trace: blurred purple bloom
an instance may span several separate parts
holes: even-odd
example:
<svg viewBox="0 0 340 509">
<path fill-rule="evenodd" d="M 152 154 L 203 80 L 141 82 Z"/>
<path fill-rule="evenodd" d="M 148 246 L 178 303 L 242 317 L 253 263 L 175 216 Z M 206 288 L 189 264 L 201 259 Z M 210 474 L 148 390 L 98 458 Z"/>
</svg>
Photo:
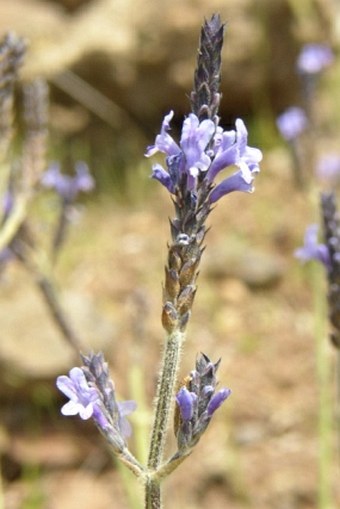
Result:
<svg viewBox="0 0 340 509">
<path fill-rule="evenodd" d="M 213 414 L 222 404 L 229 396 L 231 394 L 231 390 L 228 388 L 224 388 L 220 390 L 210 399 L 207 409 L 208 416 L 211 417 Z"/>
<path fill-rule="evenodd" d="M 294 255 L 303 262 L 307 262 L 312 260 L 316 260 L 320 262 L 328 269 L 330 268 L 331 264 L 330 256 L 328 248 L 325 244 L 318 244 L 318 225 L 312 224 L 307 227 L 306 229 L 303 246 L 295 250 Z"/>
<path fill-rule="evenodd" d="M 136 410 L 137 406 L 136 402 L 133 400 L 125 400 L 127 401 L 117 402 L 118 410 L 118 426 L 121 433 L 123 437 L 130 437 L 132 433 L 131 423 L 125 418 L 129 415 Z"/>
<path fill-rule="evenodd" d="M 192 419 L 194 411 L 194 407 L 197 401 L 197 396 L 195 393 L 191 392 L 184 386 L 183 386 L 176 395 L 176 399 L 183 421 L 189 421 Z"/>
<path fill-rule="evenodd" d="M 297 68 L 299 72 L 303 74 L 307 74 L 311 75 L 320 73 L 324 69 L 331 65 L 334 59 L 334 55 L 332 50 L 327 44 L 310 43 L 303 46 L 297 60 Z"/>
<path fill-rule="evenodd" d="M 86 163 L 82 161 L 78 161 L 75 165 L 75 170 L 76 174 L 74 178 L 76 182 L 77 191 L 88 192 L 92 191 L 94 189 L 95 183 L 93 178 L 89 171 L 89 169 Z"/>
<path fill-rule="evenodd" d="M 298 137 L 307 127 L 308 123 L 307 117 L 303 109 L 299 107 L 290 107 L 284 111 L 281 115 L 277 117 L 276 123 L 279 130 L 283 138 L 287 140 L 287 141 L 291 141 Z"/>
<path fill-rule="evenodd" d="M 90 175 L 89 170 L 86 164 L 82 162 L 76 162 L 75 169 L 76 174 L 72 177 L 61 173 L 60 164 L 55 161 L 42 176 L 41 183 L 44 187 L 53 189 L 64 199 L 68 202 L 72 202 L 77 196 L 80 191 L 84 192 L 88 192 L 94 188 L 94 181 L 92 176 Z"/>
<path fill-rule="evenodd" d="M 0 268 L 16 256 L 14 254 L 10 247 L 6 246 L 0 252 Z"/>
<path fill-rule="evenodd" d="M 321 156 L 317 162 L 315 172 L 318 179 L 328 182 L 330 184 L 335 184 L 339 182 L 340 178 L 340 154 L 334 153 L 330 153 Z"/>
<path fill-rule="evenodd" d="M 14 196 L 12 192 L 8 189 L 4 194 L 2 200 L 3 204 L 2 205 L 4 215 L 7 216 L 9 215 L 13 208 L 14 202 Z"/>
<path fill-rule="evenodd" d="M 259 170 L 259 163 L 262 158 L 261 150 L 247 146 L 247 139 L 248 135 L 246 127 L 241 119 L 236 119 L 236 131 L 225 131 L 220 127 L 216 127 L 212 120 L 206 119 L 201 122 L 195 114 L 191 113 L 184 121 L 179 146 L 168 133 L 173 115 L 173 110 L 163 119 L 161 133 L 156 137 L 155 144 L 147 148 L 146 156 L 150 157 L 159 151 L 166 154 L 167 170 L 159 164 L 153 165 L 152 177 L 158 180 L 167 188 L 170 193 L 175 194 L 182 182 L 186 178 L 186 190 L 195 193 L 199 182 L 205 179 L 207 183 L 212 184 L 217 174 L 228 166 L 235 165 L 239 167 L 239 171 L 222 181 L 211 194 L 209 201 L 213 203 L 225 194 L 235 190 L 249 192 L 253 190 L 252 183 L 255 175 Z"/>
</svg>

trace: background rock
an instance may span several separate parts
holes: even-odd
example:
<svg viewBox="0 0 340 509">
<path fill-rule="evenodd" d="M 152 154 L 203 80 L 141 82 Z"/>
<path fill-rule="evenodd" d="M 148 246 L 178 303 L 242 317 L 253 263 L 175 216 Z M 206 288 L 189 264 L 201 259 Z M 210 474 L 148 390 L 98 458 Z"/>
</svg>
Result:
<svg viewBox="0 0 340 509">
<path fill-rule="evenodd" d="M 1 326 L 0 363 L 3 367 L 2 372 L 2 379 L 7 376 L 34 379 L 52 378 L 68 369 L 74 363 L 75 355 L 73 350 L 64 339 L 52 319 L 41 296 L 28 277 L 19 274 L 3 287 L 0 297 L 0 320 Z M 113 324 L 99 313 L 91 297 L 77 292 L 68 291 L 61 295 L 61 304 L 67 313 L 67 317 L 86 347 L 95 351 L 104 350 L 114 338 L 115 332 Z"/>
<path fill-rule="evenodd" d="M 36 75 L 48 77 L 52 81 L 67 69 L 71 69 L 118 105 L 140 125 L 150 128 L 159 123 L 159 113 L 174 108 L 180 113 L 188 110 L 187 94 L 191 88 L 196 49 L 198 45 L 198 29 L 204 17 L 208 17 L 214 12 L 220 12 L 223 19 L 227 21 L 227 32 L 223 58 L 224 64 L 222 113 L 227 111 L 229 120 L 236 115 L 252 114 L 264 102 L 278 111 L 297 100 L 297 82 L 294 70 L 294 62 L 301 43 L 306 39 L 331 38 L 327 10 L 322 1 L 318 2 L 320 13 L 306 26 L 287 0 L 262 0 L 255 3 L 250 0 L 215 0 L 207 5 L 205 1 L 185 2 L 178 0 L 162 2 L 161 14 L 158 0 L 100 0 L 84 2 L 67 0 L 48 2 L 37 0 L 12 0 L 0 2 L 0 35 L 11 29 L 30 40 L 30 51 L 23 75 L 28 79 Z M 71 82 L 65 84 L 72 96 L 77 94 L 77 85 Z"/>
</svg>

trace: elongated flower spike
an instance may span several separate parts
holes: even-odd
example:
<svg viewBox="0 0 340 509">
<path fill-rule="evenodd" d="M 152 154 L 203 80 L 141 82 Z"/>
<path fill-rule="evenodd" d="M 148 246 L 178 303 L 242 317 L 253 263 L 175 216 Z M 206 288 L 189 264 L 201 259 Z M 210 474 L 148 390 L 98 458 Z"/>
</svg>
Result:
<svg viewBox="0 0 340 509">
<path fill-rule="evenodd" d="M 179 390 L 176 395 L 175 432 L 178 444 L 178 455 L 185 454 L 188 450 L 195 446 L 205 431 L 212 417 L 215 412 L 231 394 L 231 390 L 227 388 L 222 388 L 215 392 L 217 385 L 216 372 L 221 361 L 213 364 L 205 354 L 201 354 L 196 361 L 196 369 L 191 372 L 185 379 L 184 384 Z"/>
<path fill-rule="evenodd" d="M 221 98 L 221 94 L 219 90 L 221 79 L 221 53 L 223 44 L 224 32 L 224 27 L 218 14 L 214 14 L 209 21 L 206 21 L 202 27 L 200 41 L 197 63 L 194 76 L 194 89 L 191 93 L 190 97 L 192 112 L 198 117 L 199 121 L 207 119 L 212 119 L 217 127 L 218 123 L 218 111 Z"/>
<path fill-rule="evenodd" d="M 316 260 L 323 264 L 326 270 L 328 282 L 328 297 L 329 319 L 333 329 L 330 337 L 333 344 L 336 348 L 340 349 L 340 216 L 337 210 L 335 197 L 334 193 L 321 193 L 321 211 L 323 222 L 323 227 L 324 243 L 318 243 L 318 225 L 310 225 L 306 230 L 304 246 L 295 251 L 295 256 L 304 262 L 312 260 Z"/>
<path fill-rule="evenodd" d="M 329 264 L 327 273 L 328 277 L 328 307 L 329 317 L 333 330 L 331 334 L 331 338 L 333 345 L 340 350 L 340 216 L 336 204 L 336 199 L 334 193 L 322 193 L 321 198 L 321 209 L 323 220 L 323 224 L 325 243 L 328 249 L 329 257 Z"/>
<path fill-rule="evenodd" d="M 225 131 L 219 126 L 218 108 L 221 96 L 219 89 L 221 77 L 221 51 L 224 27 L 217 14 L 203 24 L 194 81 L 194 89 L 190 95 L 192 111 L 184 121 L 179 142 L 175 141 L 169 133 L 171 120 L 174 114 L 171 110 L 164 118 L 160 132 L 156 137 L 154 144 L 147 148 L 146 156 L 150 157 L 159 152 L 165 154 L 165 166 L 158 163 L 153 165 L 152 177 L 160 182 L 171 195 L 175 208 L 175 218 L 171 220 L 172 243 L 169 247 L 168 264 L 166 268 L 162 320 L 164 328 L 169 332 L 178 327 L 184 330 L 188 321 L 196 289 L 195 281 L 202 252 L 202 245 L 206 232 L 205 223 L 213 205 L 221 198 L 233 191 L 253 192 L 255 175 L 259 172 L 259 164 L 262 158 L 261 150 L 247 146 L 248 132 L 241 118 L 235 121 L 235 130 Z M 224 169 L 233 168 L 230 175 L 216 185 L 215 179 Z"/>
<path fill-rule="evenodd" d="M 247 146 L 247 130 L 241 118 L 236 121 L 236 131 L 224 131 L 216 126 L 212 120 L 208 119 L 201 121 L 192 113 L 185 119 L 179 144 L 169 135 L 170 123 L 173 114 L 171 111 L 164 119 L 161 132 L 156 138 L 155 144 L 149 147 L 146 154 L 148 157 L 159 151 L 165 153 L 167 169 L 159 164 L 154 165 L 152 177 L 159 181 L 172 194 L 176 216 L 171 222 L 172 242 L 169 248 L 168 266 L 166 270 L 166 282 L 164 295 L 163 324 L 166 330 L 170 330 L 178 324 L 184 328 L 187 322 L 187 314 L 190 310 L 195 291 L 195 281 L 202 250 L 202 245 L 206 231 L 205 223 L 213 204 L 225 195 L 233 191 L 253 192 L 254 177 L 259 171 L 259 164 L 262 158 L 261 150 Z M 215 178 L 226 166 L 236 166 L 238 170 L 218 184 L 213 183 Z M 186 300 L 190 293 L 190 305 L 182 307 L 182 312 L 179 311 L 177 303 L 185 294 Z"/>
</svg>

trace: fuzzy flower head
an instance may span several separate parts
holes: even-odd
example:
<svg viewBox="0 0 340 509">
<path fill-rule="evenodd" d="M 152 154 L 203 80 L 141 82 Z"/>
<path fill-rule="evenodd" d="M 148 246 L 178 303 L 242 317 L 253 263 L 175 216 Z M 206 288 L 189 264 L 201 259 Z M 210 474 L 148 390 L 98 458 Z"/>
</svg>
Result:
<svg viewBox="0 0 340 509">
<path fill-rule="evenodd" d="M 302 74 L 309 75 L 314 75 L 318 74 L 328 67 L 332 64 L 334 59 L 334 55 L 332 49 L 326 44 L 311 43 L 304 45 L 298 57 L 297 63 L 297 67 L 298 71 Z"/>
<path fill-rule="evenodd" d="M 307 227 L 306 229 L 303 246 L 295 250 L 295 257 L 305 263 L 312 260 L 316 260 L 320 262 L 329 270 L 331 263 L 329 251 L 327 245 L 318 243 L 318 225 L 312 224 Z"/>
<path fill-rule="evenodd" d="M 306 114 L 302 108 L 298 107 L 290 107 L 277 117 L 276 123 L 280 133 L 284 139 L 288 141 L 292 141 L 300 136 L 307 127 L 308 126 L 308 122 Z"/>
<path fill-rule="evenodd" d="M 149 157 L 160 151 L 166 155 L 166 168 L 159 164 L 153 165 L 152 177 L 161 182 L 171 194 L 175 195 L 181 191 L 188 192 L 197 197 L 198 190 L 203 181 L 214 190 L 209 194 L 209 202 L 214 203 L 224 195 L 236 190 L 248 192 L 252 192 L 254 176 L 259 170 L 259 163 L 263 157 L 260 150 L 247 146 L 247 139 L 248 134 L 242 119 L 236 120 L 236 131 L 224 131 L 209 119 L 205 119 L 200 122 L 197 116 L 192 112 L 184 121 L 179 145 L 169 133 L 170 127 L 170 122 L 173 117 L 173 110 L 163 120 L 160 134 L 156 137 L 155 144 L 147 148 L 146 156 Z M 222 170 L 233 165 L 239 168 L 236 172 L 221 182 L 213 189 L 213 182 L 217 174 Z"/>
</svg>

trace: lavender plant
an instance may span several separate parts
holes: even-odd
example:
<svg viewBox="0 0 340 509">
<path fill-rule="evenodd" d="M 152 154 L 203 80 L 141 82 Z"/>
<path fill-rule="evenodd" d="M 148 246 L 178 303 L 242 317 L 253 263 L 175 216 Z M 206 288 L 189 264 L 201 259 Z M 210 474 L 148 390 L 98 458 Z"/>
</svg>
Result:
<svg viewBox="0 0 340 509">
<path fill-rule="evenodd" d="M 203 353 L 198 356 L 195 367 L 178 390 L 177 381 L 182 348 L 197 288 L 196 283 L 207 230 L 206 222 L 214 204 L 224 196 L 233 191 L 252 192 L 255 175 L 259 172 L 259 164 L 262 158 L 261 151 L 247 145 L 247 130 L 241 118 L 235 121 L 235 130 L 225 131 L 219 124 L 218 112 L 221 96 L 219 89 L 221 78 L 221 53 L 224 31 L 219 15 L 214 15 L 202 26 L 193 90 L 190 95 L 191 111 L 183 123 L 180 139 L 178 144 L 169 133 L 174 112 L 170 111 L 164 118 L 160 133 L 156 137 L 154 144 L 147 148 L 146 156 L 150 157 L 159 152 L 165 154 L 165 165 L 157 163 L 152 166 L 152 177 L 163 185 L 169 193 L 173 202 L 175 215 L 170 221 L 171 239 L 169 243 L 163 290 L 162 323 L 165 333 L 164 347 L 156 395 L 147 466 L 141 465 L 128 448 L 126 439 L 130 432 L 125 418 L 134 408 L 133 402 L 117 402 L 113 383 L 109 378 L 107 365 L 101 353 L 82 356 L 83 364 L 81 368 L 72 368 L 68 376 L 60 376 L 57 381 L 57 386 L 70 400 L 61 411 L 66 415 L 79 414 L 82 419 L 92 418 L 113 451 L 145 485 L 145 509 L 158 509 L 162 507 L 161 492 L 161 483 L 192 451 L 204 433 L 216 411 L 230 395 L 230 388 L 217 389 L 217 371 L 221 361 L 213 362 Z M 176 406 L 174 432 L 177 439 L 177 451 L 165 460 L 164 451 L 170 424 L 170 414 Z M 221 172 L 234 166 L 230 175 L 220 178 Z"/>
<path fill-rule="evenodd" d="M 335 193 L 321 193 L 320 205 L 323 224 L 323 232 L 324 242 L 318 242 L 318 224 L 313 224 L 307 227 L 305 235 L 304 245 L 296 250 L 295 254 L 297 258 L 304 262 L 315 260 L 319 262 L 325 267 L 328 281 L 328 297 L 329 319 L 332 329 L 330 336 L 333 345 L 340 350 L 340 249 L 340 216 L 337 210 Z"/>
<path fill-rule="evenodd" d="M 93 188 L 94 182 L 85 164 L 80 162 L 76 167 L 76 177 L 65 176 L 54 166 L 47 169 L 46 157 L 48 132 L 48 88 L 45 80 L 37 79 L 22 86 L 24 131 L 20 157 L 15 156 L 13 147 L 15 138 L 14 105 L 14 91 L 26 50 L 26 42 L 13 34 L 7 34 L 0 44 L 0 146 L 2 162 L 1 184 L 3 197 L 0 233 L 0 258 L 1 268 L 11 260 L 16 260 L 26 269 L 39 289 L 55 322 L 63 336 L 78 355 L 82 342 L 78 334 L 74 329 L 61 303 L 53 278 L 51 268 L 64 239 L 71 210 L 78 193 L 82 191 L 87 192 Z M 33 217 L 31 213 L 32 205 L 45 188 L 53 188 L 59 198 L 59 214 L 52 237 L 50 252 L 46 253 L 45 245 L 36 234 Z"/>
<path fill-rule="evenodd" d="M 318 180 L 318 184 L 322 183 L 325 188 L 332 189 L 337 182 L 337 157 L 332 153 L 318 158 L 318 147 L 320 143 L 320 129 L 319 116 L 315 114 L 316 88 L 321 72 L 329 66 L 334 60 L 333 52 L 329 46 L 320 44 L 310 44 L 303 47 L 297 62 L 297 69 L 301 76 L 304 96 L 304 103 L 308 124 L 306 131 L 307 150 L 304 159 L 308 153 L 308 166 L 305 160 L 305 166 L 309 171 L 309 184 L 313 183 L 311 177 L 313 168 Z M 331 400 L 333 394 L 330 375 L 330 366 L 324 341 L 325 329 L 323 321 L 324 314 L 324 302 L 323 293 L 317 271 L 313 270 L 312 275 L 315 310 L 315 340 L 317 375 L 319 387 L 319 410 L 318 414 L 319 428 L 319 474 L 318 485 L 319 507 L 324 508 L 332 506 L 332 493 L 330 481 L 330 476 L 332 469 L 332 452 L 331 439 L 334 429 Z M 337 256 L 336 251 L 338 222 L 335 204 L 335 194 L 323 193 L 321 197 L 321 205 L 323 224 L 324 243 L 318 243 L 318 225 L 310 225 L 306 230 L 304 246 L 295 251 L 296 256 L 305 262 L 311 259 L 315 259 L 322 263 L 326 269 L 328 280 L 328 305 L 330 321 L 333 331 L 330 336 L 336 347 L 338 334 L 336 318 L 339 294 L 336 277 L 337 271 Z M 339 401 L 335 404 L 339 409 Z M 338 374 L 340 365 L 338 361 Z"/>
<path fill-rule="evenodd" d="M 311 168 L 315 167 L 317 175 L 326 175 L 324 170 L 325 164 L 324 160 L 321 165 L 317 160 L 317 154 L 315 148 L 319 138 L 317 135 L 316 124 L 316 116 L 314 111 L 314 107 L 317 88 L 321 75 L 334 62 L 334 55 L 331 47 L 326 44 L 313 43 L 309 43 L 302 46 L 296 61 L 296 71 L 300 78 L 301 82 L 301 104 L 304 106 L 290 106 L 277 117 L 276 121 L 277 127 L 281 135 L 288 145 L 292 160 L 292 166 L 294 174 L 294 178 L 297 188 L 304 189 L 311 180 Z M 331 161 L 326 161 L 328 168 Z M 332 172 L 331 168 L 328 173 Z"/>
<path fill-rule="evenodd" d="M 337 400 L 334 413 L 331 408 L 330 373 L 325 353 L 324 336 L 324 328 L 317 327 L 316 339 L 318 376 L 320 384 L 319 390 L 320 394 L 319 425 L 320 444 L 319 469 L 319 508 L 330 507 L 332 503 L 332 496 L 330 484 L 331 465 L 333 453 L 333 448 L 331 442 L 331 437 L 334 430 L 334 417 L 336 422 L 340 439 L 340 303 L 339 271 L 340 267 L 340 216 L 337 210 L 335 193 L 321 193 L 320 205 L 323 227 L 323 242 L 318 241 L 318 224 L 311 225 L 306 229 L 304 245 L 295 251 L 295 255 L 303 262 L 315 260 L 323 265 L 325 269 L 328 283 L 328 290 L 327 295 L 329 324 L 330 328 L 329 337 L 337 355 Z M 323 305 L 323 296 L 318 283 L 315 290 L 317 305 L 317 320 Z"/>
</svg>

